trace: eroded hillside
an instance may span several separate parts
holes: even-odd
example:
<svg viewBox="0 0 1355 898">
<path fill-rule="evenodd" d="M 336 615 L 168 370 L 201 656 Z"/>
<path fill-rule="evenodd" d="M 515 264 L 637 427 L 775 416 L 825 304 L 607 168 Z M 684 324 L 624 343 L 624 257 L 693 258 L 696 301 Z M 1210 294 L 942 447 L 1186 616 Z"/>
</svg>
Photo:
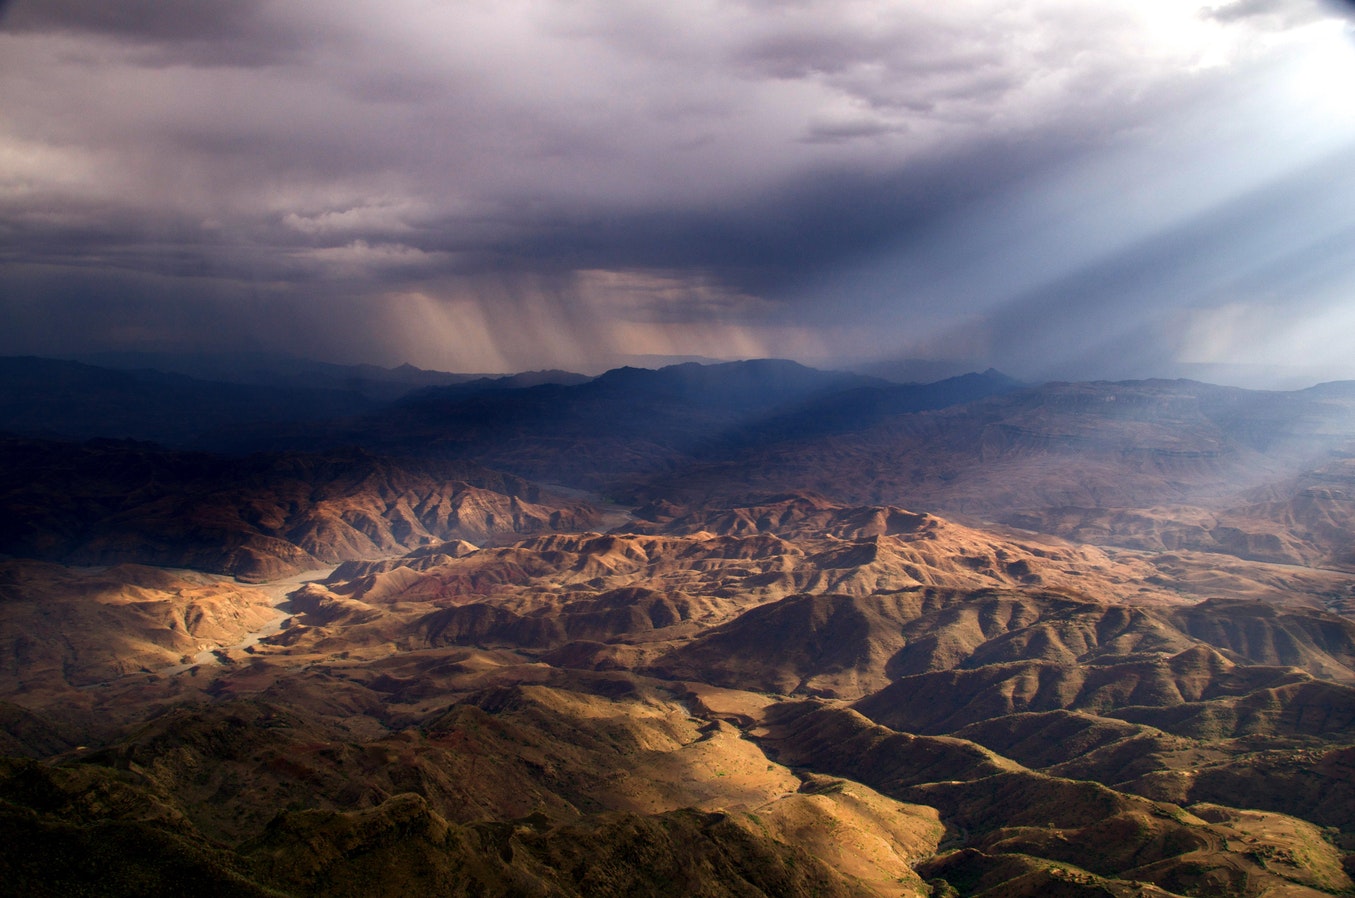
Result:
<svg viewBox="0 0 1355 898">
<path fill-rule="evenodd" d="M 418 393 L 377 414 L 316 424 L 317 443 L 343 438 L 369 447 L 223 457 L 126 442 L 6 439 L 0 571 L 0 755 L 0 880 L 37 895 L 455 895 L 952 896 L 1065 895 L 1300 896 L 1355 893 L 1355 574 L 1351 575 L 1350 397 L 1343 387 L 1265 395 L 1183 382 L 1051 385 L 1024 390 L 992 373 L 924 389 L 832 376 L 780 364 L 615 373 L 587 384 Z"/>
<path fill-rule="evenodd" d="M 447 541 L 381 562 L 347 562 L 275 608 L 245 587 L 235 600 L 237 628 L 254 626 L 249 609 L 286 616 L 277 632 L 242 646 L 237 629 L 215 633 L 219 651 L 195 660 L 193 642 L 136 651 L 129 637 L 106 648 L 138 665 L 109 670 L 87 628 L 61 621 L 71 658 L 16 657 L 4 722 L 11 756 L 0 789 L 6 832 L 27 850 L 6 862 L 8 876 L 35 877 L 34 859 L 72 850 L 104 857 L 98 869 L 76 865 L 45 876 L 53 889 L 130 895 L 133 882 L 167 893 L 184 877 L 210 877 L 225 894 L 776 895 L 1070 894 L 1303 895 L 1349 890 L 1343 833 L 1355 833 L 1349 755 L 1355 747 L 1355 623 L 1325 609 L 1329 596 L 1350 590 L 1348 574 L 1239 561 L 1217 574 L 1205 554 L 1110 551 L 1044 537 L 984 530 L 895 507 L 845 506 L 801 494 L 733 505 L 641 508 L 619 531 L 544 535 L 493 548 Z M 106 634 L 146 626 L 147 603 L 178 620 L 199 619 L 214 585 L 135 568 L 88 573 L 10 564 L 6 626 L 33 631 L 33 608 L 94 607 Z M 136 845 L 140 861 L 110 861 L 92 847 L 100 843 Z"/>
</svg>

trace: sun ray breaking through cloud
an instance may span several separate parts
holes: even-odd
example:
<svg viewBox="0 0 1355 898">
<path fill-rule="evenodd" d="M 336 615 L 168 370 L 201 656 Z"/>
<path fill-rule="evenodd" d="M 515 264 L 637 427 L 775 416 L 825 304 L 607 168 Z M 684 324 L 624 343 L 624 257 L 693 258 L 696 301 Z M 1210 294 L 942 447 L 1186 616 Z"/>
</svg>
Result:
<svg viewBox="0 0 1355 898">
<path fill-rule="evenodd" d="M 0 9 L 0 314 L 9 321 L 0 351 L 56 353 L 153 346 L 259 348 L 359 361 L 493 371 L 554 366 L 593 370 L 636 356 L 788 356 L 828 366 L 917 357 L 1005 367 L 1025 376 L 1102 376 L 1201 364 L 1323 360 L 1323 372 L 1350 377 L 1332 349 L 1352 282 L 1346 245 L 1355 184 L 1338 173 L 1355 139 L 1350 5 L 1310 0 L 1244 0 L 1207 4 L 973 0 L 941 6 L 879 0 L 785 4 L 707 0 L 693 5 L 399 2 L 392 8 L 263 0 L 212 8 L 151 0 L 13 0 Z M 1248 335 L 1281 306 L 1302 311 L 1266 353 Z"/>
</svg>

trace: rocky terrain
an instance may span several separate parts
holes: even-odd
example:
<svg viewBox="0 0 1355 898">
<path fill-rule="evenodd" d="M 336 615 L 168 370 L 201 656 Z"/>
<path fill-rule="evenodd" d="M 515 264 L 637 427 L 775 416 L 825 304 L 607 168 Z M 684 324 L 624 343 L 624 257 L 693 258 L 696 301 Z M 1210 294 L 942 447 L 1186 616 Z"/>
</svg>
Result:
<svg viewBox="0 0 1355 898">
<path fill-rule="evenodd" d="M 768 369 L 683 371 L 677 381 L 693 394 L 729 387 L 721 400 L 673 391 L 596 437 L 555 398 L 589 384 L 532 386 L 448 402 L 441 417 L 407 397 L 424 415 L 420 439 L 392 430 L 383 456 L 372 447 L 225 457 L 124 442 L 5 441 L 0 612 L 0 880 L 33 895 L 403 896 L 408 895 L 1307 896 L 1355 893 L 1355 595 L 1347 489 L 1350 396 L 1339 386 L 1292 394 L 1255 394 L 1183 382 L 1065 385 L 928 399 L 866 381 L 836 382 L 859 421 L 827 415 L 818 375 L 768 381 Z M 558 418 L 532 447 L 526 408 Z M 465 401 L 480 403 L 481 430 L 454 428 Z M 699 443 L 679 439 L 699 405 L 709 426 Z M 517 405 L 500 421 L 490 406 L 508 396 Z M 551 453 L 566 453 L 556 477 L 543 476 Z M 797 408 L 821 423 L 797 430 Z M 490 445 L 513 474 L 492 470 Z"/>
<path fill-rule="evenodd" d="M 377 457 L 360 450 L 339 450 L 324 454 L 260 454 L 237 458 L 167 450 L 140 442 L 96 441 L 80 444 L 12 438 L 0 440 L 0 544 L 10 555 L 92 566 L 130 562 L 196 569 L 254 581 L 273 579 L 345 560 L 376 556 L 456 538 L 487 542 L 546 529 L 577 529 L 593 522 L 596 512 L 588 505 L 553 495 L 524 480 L 466 463 L 402 460 Z"/>
</svg>

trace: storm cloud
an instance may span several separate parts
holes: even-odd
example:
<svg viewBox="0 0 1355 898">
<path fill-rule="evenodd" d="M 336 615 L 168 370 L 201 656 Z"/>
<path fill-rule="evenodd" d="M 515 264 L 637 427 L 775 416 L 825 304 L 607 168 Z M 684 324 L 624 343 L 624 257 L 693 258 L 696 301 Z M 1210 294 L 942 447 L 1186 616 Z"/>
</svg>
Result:
<svg viewBox="0 0 1355 898">
<path fill-rule="evenodd" d="M 186 4 L 164 0 L 12 0 L 0 9 L 0 352 L 58 354 L 111 349 L 268 349 L 327 359 L 484 371 L 559 366 L 593 371 L 633 355 L 787 356 L 822 365 L 918 358 L 998 365 L 1020 376 L 1139 376 L 1199 364 L 1309 365 L 1315 375 L 1355 376 L 1337 346 L 1355 323 L 1343 311 L 1350 288 L 1355 102 L 1345 98 L 1355 62 L 1345 4 L 1300 0 L 1239 0 L 1196 8 L 1172 2 L 705 2 L 273 2 Z"/>
</svg>

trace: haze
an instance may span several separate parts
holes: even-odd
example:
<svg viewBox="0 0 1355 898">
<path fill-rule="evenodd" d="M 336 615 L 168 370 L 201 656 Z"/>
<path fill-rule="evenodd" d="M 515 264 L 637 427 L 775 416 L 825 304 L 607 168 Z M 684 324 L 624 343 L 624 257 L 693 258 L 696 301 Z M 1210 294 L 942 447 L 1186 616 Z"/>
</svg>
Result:
<svg viewBox="0 0 1355 898">
<path fill-rule="evenodd" d="M 1180 375 L 1271 387 L 1355 376 L 1351 355 L 1355 179 L 1355 53 L 1347 7 L 1300 0 L 1226 2 L 795 2 L 392 2 L 180 4 L 164 0 L 14 0 L 0 6 L 0 352 L 51 355 L 133 350 L 212 352 L 261 349 L 323 359 L 475 372 L 559 367 L 591 373 L 637 356 L 788 357 L 814 365 L 872 367 L 913 359 L 964 369 L 994 366 L 1023 379 Z"/>
</svg>

